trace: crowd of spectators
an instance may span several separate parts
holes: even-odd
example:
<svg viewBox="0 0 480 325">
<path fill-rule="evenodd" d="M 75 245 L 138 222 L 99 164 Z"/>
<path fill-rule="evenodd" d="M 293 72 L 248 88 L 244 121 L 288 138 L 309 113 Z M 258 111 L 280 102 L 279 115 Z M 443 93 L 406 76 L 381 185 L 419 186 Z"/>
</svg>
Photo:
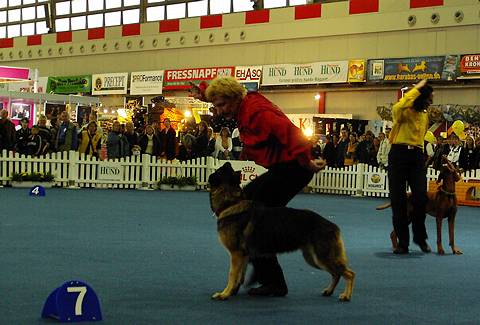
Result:
<svg viewBox="0 0 480 325">
<path fill-rule="evenodd" d="M 388 156 L 390 149 L 390 144 L 388 140 L 390 129 L 386 128 L 385 132 L 380 132 L 376 137 L 372 131 L 367 131 L 363 134 L 359 136 L 354 132 L 350 132 L 346 129 L 342 129 L 339 134 L 333 133 L 326 136 L 324 141 L 320 141 L 318 136 L 312 137 L 312 155 L 316 158 L 321 158 L 325 159 L 328 167 L 340 167 L 349 166 L 358 163 L 363 163 L 384 169 L 388 169 Z M 439 169 L 441 162 L 441 156 L 446 155 L 450 161 L 463 170 L 480 169 L 480 136 L 475 139 L 469 135 L 462 141 L 455 133 L 451 133 L 446 140 L 439 136 L 434 143 L 425 142 L 425 160 L 426 166 Z"/>
<path fill-rule="evenodd" d="M 89 115 L 84 124 L 80 126 L 70 121 L 70 115 L 66 112 L 62 112 L 56 121 L 52 120 L 50 124 L 55 123 L 55 125 L 48 125 L 46 116 L 39 116 L 38 124 L 29 129 L 27 118 L 21 120 L 21 127 L 15 130 L 15 124 L 9 119 L 7 110 L 0 110 L 0 152 L 4 149 L 26 155 L 35 156 L 41 156 L 48 153 L 75 150 L 82 154 L 103 159 L 113 159 L 136 155 L 147 154 L 158 158 L 170 160 L 177 159 L 183 161 L 200 157 L 211 156 L 221 159 L 238 159 L 242 144 L 239 139 L 238 130 L 232 130 L 226 126 L 222 127 L 218 133 L 214 133 L 212 128 L 206 122 L 202 121 L 186 132 L 178 135 L 168 118 L 159 123 L 148 124 L 141 130 L 135 130 L 133 122 L 122 124 L 115 120 L 108 131 L 101 128 L 95 112 Z M 232 132 L 237 135 L 234 140 L 231 136 Z"/>
<path fill-rule="evenodd" d="M 40 116 L 37 125 L 28 128 L 28 119 L 22 118 L 18 130 L 8 116 L 8 111 L 0 109 L 0 152 L 4 149 L 26 155 L 39 156 L 52 152 L 76 150 L 83 154 L 103 159 L 113 159 L 136 155 L 146 154 L 163 159 L 184 161 L 200 157 L 211 156 L 216 158 L 232 160 L 239 159 L 242 148 L 238 130 L 234 124 L 227 124 L 220 126 L 216 124 L 210 126 L 205 120 L 195 125 L 183 134 L 177 134 L 169 119 L 164 119 L 161 124 L 153 123 L 145 126 L 143 130 L 135 130 L 133 122 L 128 122 L 123 125 L 115 120 L 109 130 L 102 130 L 95 111 L 90 114 L 83 125 L 79 126 L 71 121 L 68 112 L 62 112 L 57 119 L 51 121 L 49 127 L 46 116 Z M 320 142 L 318 136 L 312 136 L 312 154 L 314 158 L 324 158 L 329 167 L 341 167 L 362 163 L 386 169 L 388 165 L 388 155 L 390 148 L 388 128 L 376 136 L 369 130 L 360 136 L 344 128 L 338 133 L 331 133 Z M 439 169 L 441 156 L 445 155 L 462 170 L 480 169 L 480 137 L 475 138 L 468 136 L 462 142 L 455 133 L 451 133 L 446 140 L 439 136 L 435 143 L 425 143 L 425 153 L 426 165 Z M 212 126 L 219 132 L 215 133 Z"/>
</svg>

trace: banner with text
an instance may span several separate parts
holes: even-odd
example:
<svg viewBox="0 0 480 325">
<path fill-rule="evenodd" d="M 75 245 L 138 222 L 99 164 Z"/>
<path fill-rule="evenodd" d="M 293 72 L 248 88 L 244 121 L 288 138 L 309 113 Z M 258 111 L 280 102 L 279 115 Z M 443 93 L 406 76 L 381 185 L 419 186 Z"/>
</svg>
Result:
<svg viewBox="0 0 480 325">
<path fill-rule="evenodd" d="M 166 70 L 165 75 L 163 89 L 168 90 L 187 90 L 191 88 L 191 82 L 192 82 L 198 85 L 201 81 L 209 81 L 214 79 L 217 77 L 224 77 L 233 76 L 235 68 L 233 67 L 211 67 L 207 68 L 190 68 L 186 69 Z"/>
<path fill-rule="evenodd" d="M 108 74 L 96 74 L 92 75 L 93 86 L 92 93 L 94 95 L 117 94 L 127 94 L 128 73 L 110 73 Z"/>
<path fill-rule="evenodd" d="M 97 165 L 97 179 L 100 180 L 117 181 L 121 181 L 123 180 L 123 176 L 124 168 L 121 164 L 120 162 L 111 162 L 103 161 L 101 164 Z"/>
<path fill-rule="evenodd" d="M 289 64 L 269 65 L 263 66 L 262 77 L 262 86 L 277 85 L 309 84 L 330 83 L 342 83 L 347 81 L 348 61 L 335 61 L 331 62 L 320 62 L 304 64 Z"/>
<path fill-rule="evenodd" d="M 383 174 L 372 172 L 367 172 L 365 175 L 367 181 L 366 184 L 366 188 L 369 190 L 384 190 L 385 188 L 385 181 L 386 179 L 385 174 Z"/>
<path fill-rule="evenodd" d="M 351 60 L 349 61 L 348 72 L 348 83 L 365 82 L 366 80 L 366 61 L 364 60 Z"/>
<path fill-rule="evenodd" d="M 472 55 L 462 55 L 460 59 L 459 66 L 459 70 L 460 76 L 457 78 L 464 79 L 473 79 L 480 78 L 480 54 L 474 54 Z"/>
<path fill-rule="evenodd" d="M 382 59 L 368 60 L 368 81 L 382 81 L 405 82 L 416 82 L 423 79 L 436 80 L 454 80 L 456 75 L 458 56 L 453 55 L 447 56 L 419 57 L 412 58 Z"/>
<path fill-rule="evenodd" d="M 239 66 L 235 68 L 235 78 L 249 91 L 258 91 L 262 73 L 262 66 Z"/>
<path fill-rule="evenodd" d="M 164 75 L 164 70 L 158 70 L 156 71 L 150 71 L 132 72 L 130 78 L 130 95 L 153 95 L 162 94 L 163 83 Z"/>
<path fill-rule="evenodd" d="M 83 76 L 70 76 L 52 77 L 48 77 L 47 86 L 47 93 L 64 94 L 89 93 L 91 92 L 91 75 L 85 75 Z"/>
</svg>

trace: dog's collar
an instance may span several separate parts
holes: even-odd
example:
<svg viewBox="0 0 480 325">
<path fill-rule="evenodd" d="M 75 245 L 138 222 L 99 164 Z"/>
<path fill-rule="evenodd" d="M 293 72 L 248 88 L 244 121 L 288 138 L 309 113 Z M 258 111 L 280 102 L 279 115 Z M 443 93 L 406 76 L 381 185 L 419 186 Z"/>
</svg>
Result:
<svg viewBox="0 0 480 325">
<path fill-rule="evenodd" d="M 442 187 L 440 187 L 440 191 L 449 196 L 455 196 L 456 194 L 456 192 L 451 192 L 447 191 Z"/>
</svg>

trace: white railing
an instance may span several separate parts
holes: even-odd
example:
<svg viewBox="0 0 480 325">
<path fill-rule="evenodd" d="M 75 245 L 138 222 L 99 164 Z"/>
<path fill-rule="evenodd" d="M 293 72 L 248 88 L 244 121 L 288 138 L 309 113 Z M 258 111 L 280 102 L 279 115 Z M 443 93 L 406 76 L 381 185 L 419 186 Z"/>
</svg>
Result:
<svg viewBox="0 0 480 325">
<path fill-rule="evenodd" d="M 158 160 L 154 157 L 147 155 L 126 157 L 121 159 L 109 160 L 108 164 L 115 163 L 122 171 L 122 178 L 114 180 L 103 180 L 98 177 L 99 169 L 107 163 L 88 156 L 80 155 L 76 151 L 52 153 L 40 158 L 21 155 L 11 152 L 3 151 L 0 156 L 0 186 L 9 184 L 12 173 L 27 172 L 51 172 L 55 177 L 55 185 L 62 187 L 126 188 L 131 189 L 147 189 L 156 188 L 158 181 L 164 177 L 173 176 L 196 176 L 199 189 L 205 188 L 210 174 L 225 162 L 209 157 L 204 157 L 185 162 Z M 358 164 L 342 168 L 328 168 L 316 174 L 309 185 L 310 189 L 316 193 L 382 197 L 388 197 L 388 178 L 385 170 L 364 164 Z M 480 169 L 464 172 L 463 176 L 465 180 L 480 180 Z M 439 172 L 429 168 L 427 175 L 428 180 L 436 180 Z"/>
</svg>

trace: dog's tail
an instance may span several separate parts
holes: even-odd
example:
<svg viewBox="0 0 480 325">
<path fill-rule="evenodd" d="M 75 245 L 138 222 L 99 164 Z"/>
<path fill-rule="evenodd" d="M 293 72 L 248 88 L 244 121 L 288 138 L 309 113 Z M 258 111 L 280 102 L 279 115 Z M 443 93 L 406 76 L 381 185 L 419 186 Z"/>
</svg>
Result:
<svg viewBox="0 0 480 325">
<path fill-rule="evenodd" d="M 376 210 L 383 210 L 388 208 L 391 207 L 391 203 L 389 202 L 390 203 L 386 203 L 382 205 L 376 207 Z"/>
</svg>

